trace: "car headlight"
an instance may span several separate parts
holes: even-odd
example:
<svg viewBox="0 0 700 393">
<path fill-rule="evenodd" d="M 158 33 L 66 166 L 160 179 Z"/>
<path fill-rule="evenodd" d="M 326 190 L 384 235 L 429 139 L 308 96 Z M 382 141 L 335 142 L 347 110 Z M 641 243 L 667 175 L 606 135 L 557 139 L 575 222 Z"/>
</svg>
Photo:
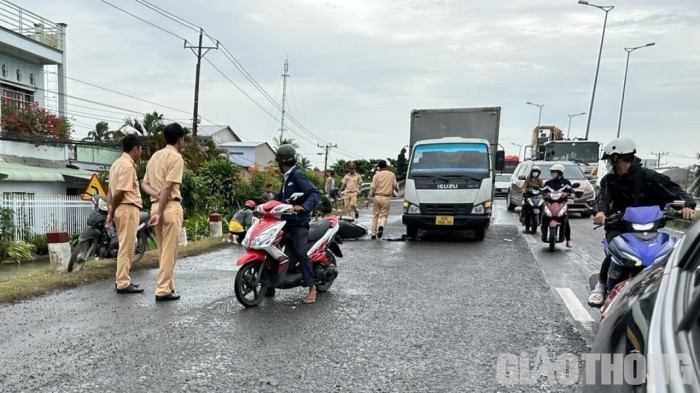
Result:
<svg viewBox="0 0 700 393">
<path fill-rule="evenodd" d="M 404 214 L 420 214 L 420 207 L 407 201 L 404 201 Z"/>
<path fill-rule="evenodd" d="M 477 205 L 472 208 L 471 214 L 485 214 L 486 211 L 484 205 L 483 205 L 479 204 L 481 205 Z"/>
<path fill-rule="evenodd" d="M 264 248 L 268 246 L 273 242 L 278 231 L 277 227 L 273 227 L 263 231 L 254 238 L 251 243 L 249 239 L 250 247 L 255 248 Z"/>
</svg>

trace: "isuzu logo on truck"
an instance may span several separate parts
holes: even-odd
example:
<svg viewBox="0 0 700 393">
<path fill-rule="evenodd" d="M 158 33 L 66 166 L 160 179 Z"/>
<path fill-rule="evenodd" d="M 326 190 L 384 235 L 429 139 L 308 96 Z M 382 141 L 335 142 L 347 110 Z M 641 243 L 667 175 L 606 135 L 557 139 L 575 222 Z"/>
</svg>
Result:
<svg viewBox="0 0 700 393">
<path fill-rule="evenodd" d="M 437 184 L 437 189 L 458 189 L 460 185 L 456 184 Z"/>
</svg>

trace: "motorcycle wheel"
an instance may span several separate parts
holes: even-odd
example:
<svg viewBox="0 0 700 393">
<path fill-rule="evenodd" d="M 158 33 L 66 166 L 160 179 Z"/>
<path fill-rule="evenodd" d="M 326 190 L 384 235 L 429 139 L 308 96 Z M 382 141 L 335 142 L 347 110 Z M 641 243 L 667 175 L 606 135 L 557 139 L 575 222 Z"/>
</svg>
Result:
<svg viewBox="0 0 700 393">
<path fill-rule="evenodd" d="M 333 279 L 323 283 L 323 284 L 316 285 L 316 287 L 317 291 L 321 292 L 325 292 L 329 290 L 333 283 L 335 279 L 334 277 Z M 328 262 L 330 266 L 336 267 L 336 260 L 335 255 L 331 252 L 326 250 L 326 254 Z"/>
<path fill-rule="evenodd" d="M 555 250 L 556 244 L 556 237 L 555 233 L 550 230 L 549 237 L 549 251 L 552 252 Z"/>
<path fill-rule="evenodd" d="M 68 272 L 76 272 L 80 270 L 88 259 L 89 259 L 93 256 L 95 249 L 95 243 L 93 239 L 88 239 L 83 241 L 78 242 L 72 252 L 67 269 Z"/>
<path fill-rule="evenodd" d="M 248 308 L 257 306 L 265 297 L 267 286 L 262 284 L 263 265 L 263 261 L 256 261 L 243 265 L 238 271 L 234 283 L 234 289 L 237 300 L 244 306 Z M 257 280 L 257 285 L 254 284 Z"/>
<path fill-rule="evenodd" d="M 138 235 L 134 250 L 134 256 L 133 263 L 139 262 L 144 255 L 148 248 L 148 236 L 147 232 L 143 232 Z"/>
</svg>

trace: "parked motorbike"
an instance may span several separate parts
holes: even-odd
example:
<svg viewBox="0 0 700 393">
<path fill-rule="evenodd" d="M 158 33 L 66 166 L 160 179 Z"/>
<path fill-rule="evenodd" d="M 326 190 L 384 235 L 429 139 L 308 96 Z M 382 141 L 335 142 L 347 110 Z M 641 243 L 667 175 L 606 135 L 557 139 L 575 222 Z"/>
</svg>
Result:
<svg viewBox="0 0 700 393">
<path fill-rule="evenodd" d="M 572 189 L 581 185 L 578 183 L 573 183 L 570 189 L 561 189 L 557 191 L 547 192 L 543 196 L 545 202 L 543 211 L 542 224 L 542 241 L 549 244 L 549 250 L 553 252 L 557 243 L 565 242 L 565 230 L 568 217 L 568 204 L 573 202 L 573 198 L 582 196 L 582 191 L 575 191 Z"/>
<path fill-rule="evenodd" d="M 263 299 L 269 288 L 287 289 L 302 286 L 302 276 L 299 262 L 285 253 L 287 241 L 284 230 L 285 222 L 281 216 L 293 214 L 292 205 L 282 203 L 278 201 L 270 201 L 256 208 L 262 215 L 262 219 L 255 220 L 242 243 L 247 252 L 237 260 L 237 264 L 241 266 L 235 278 L 234 289 L 236 297 L 244 307 L 256 307 Z M 311 262 L 317 290 L 321 292 L 328 291 L 338 275 L 336 267 L 336 257 L 343 257 L 339 245 L 343 242 L 337 235 L 340 226 L 337 216 L 328 216 L 311 223 L 308 238 L 309 246 L 308 255 Z"/>
<path fill-rule="evenodd" d="M 114 225 L 109 228 L 105 228 L 108 211 L 106 197 L 95 194 L 91 199 L 95 207 L 88 217 L 87 222 L 87 226 L 80 235 L 79 239 L 73 248 L 68 266 L 68 271 L 72 272 L 80 270 L 83 266 L 85 262 L 95 256 L 102 258 L 116 258 L 119 247 L 118 239 L 115 226 Z M 150 218 L 150 211 L 143 209 L 140 210 L 139 224 L 135 240 L 134 262 L 138 262 L 143 256 L 148 248 L 148 240 L 151 235 L 151 230 L 147 224 Z"/>
<path fill-rule="evenodd" d="M 617 213 L 606 218 L 606 226 L 624 224 L 627 232 L 615 237 L 610 244 L 605 237 L 603 241 L 605 256 L 611 258 L 611 263 L 608 275 L 608 295 L 604 304 L 601 309 L 601 320 L 605 318 L 612 306 L 618 294 L 641 272 L 656 263 L 662 261 L 670 255 L 677 242 L 677 238 L 666 233 L 658 232 L 658 229 L 663 227 L 668 220 L 683 219 L 673 210 L 662 211 L 658 206 L 646 206 L 642 207 L 628 207 L 623 214 Z M 598 274 L 593 274 L 589 280 L 592 290 L 598 281 Z M 670 205 L 674 209 L 679 210 L 683 208 L 684 204 L 681 200 Z"/>
<path fill-rule="evenodd" d="M 541 224 L 542 216 L 542 209 L 546 201 L 542 197 L 540 188 L 536 186 L 528 188 L 525 193 L 520 215 L 521 223 L 524 225 L 527 232 L 536 233 Z"/>
</svg>

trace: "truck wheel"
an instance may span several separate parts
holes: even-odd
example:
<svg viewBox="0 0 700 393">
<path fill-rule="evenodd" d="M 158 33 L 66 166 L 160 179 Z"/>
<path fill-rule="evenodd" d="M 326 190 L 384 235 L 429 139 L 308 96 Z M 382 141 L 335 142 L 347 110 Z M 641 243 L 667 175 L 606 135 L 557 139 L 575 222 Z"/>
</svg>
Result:
<svg viewBox="0 0 700 393">
<path fill-rule="evenodd" d="M 478 241 L 483 241 L 485 238 L 485 228 L 476 228 L 475 230 L 474 228 L 475 238 Z"/>
<path fill-rule="evenodd" d="M 406 228 L 406 233 L 407 237 L 414 238 L 418 237 L 417 236 L 418 230 L 417 226 L 413 225 L 407 225 Z"/>
<path fill-rule="evenodd" d="M 509 191 L 507 195 L 507 210 L 510 211 L 514 211 L 516 206 L 516 205 L 512 203 L 511 199 L 511 195 Z"/>
</svg>

